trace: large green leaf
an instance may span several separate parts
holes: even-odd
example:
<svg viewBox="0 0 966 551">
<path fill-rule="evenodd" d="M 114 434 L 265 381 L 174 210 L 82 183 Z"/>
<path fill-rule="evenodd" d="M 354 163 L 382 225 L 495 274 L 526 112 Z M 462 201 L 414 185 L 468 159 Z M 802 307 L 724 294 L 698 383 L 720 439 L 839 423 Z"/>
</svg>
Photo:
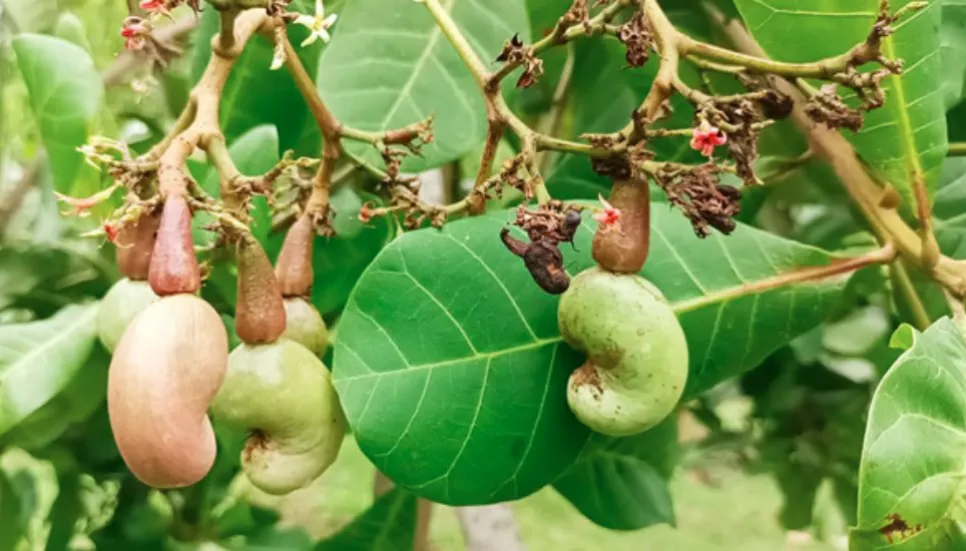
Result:
<svg viewBox="0 0 966 551">
<path fill-rule="evenodd" d="M 277 126 L 281 150 L 294 149 L 298 154 L 318 156 L 321 138 L 318 128 L 290 73 L 283 68 L 272 72 L 273 44 L 264 37 L 258 36 L 252 39 L 236 62 L 221 97 L 220 122 L 227 138 L 231 141 L 253 127 L 268 123 Z M 211 55 L 210 40 L 219 31 L 219 17 L 217 11 L 208 8 L 202 16 L 200 26 L 195 36 L 192 60 L 192 75 L 195 82 L 199 79 Z M 300 60 L 313 77 L 323 46 L 320 41 L 305 47 L 298 46 L 309 33 L 301 25 L 289 25 L 288 30 L 290 39 L 297 49 Z M 314 2 L 310 0 L 293 0 L 288 10 L 309 14 L 314 13 Z M 335 11 L 342 5 L 342 0 L 330 0 L 326 4 L 327 11 Z"/>
<path fill-rule="evenodd" d="M 583 358 L 563 344 L 557 328 L 557 297 L 545 294 L 535 285 L 519 259 L 507 252 L 498 235 L 515 210 L 450 223 L 441 231 L 431 229 L 407 233 L 390 244 L 369 267 L 354 290 L 340 323 L 334 362 L 335 384 L 362 451 L 397 483 L 435 501 L 452 504 L 476 504 L 521 498 L 552 482 L 576 460 L 591 433 L 570 413 L 565 396 L 566 379 Z M 650 258 L 643 274 L 663 291 L 676 310 L 689 341 L 691 366 L 685 397 L 692 397 L 760 362 L 776 348 L 819 323 L 845 283 L 842 278 L 755 292 L 754 283 L 804 266 L 828 264 L 829 254 L 742 226 L 731 236 L 696 240 L 691 227 L 679 213 L 657 208 L 654 213 Z M 574 250 L 564 247 L 566 265 L 572 274 L 592 266 L 590 241 L 595 224 L 589 218 L 578 232 Z"/>
<path fill-rule="evenodd" d="M 75 192 L 73 186 L 83 162 L 83 156 L 76 148 L 86 143 L 91 124 L 100 106 L 103 90 L 101 79 L 88 52 L 79 46 L 65 40 L 49 36 L 22 34 L 12 40 L 19 67 L 30 94 L 31 108 L 40 128 L 43 142 L 48 154 L 57 190 L 69 194 Z"/>
<path fill-rule="evenodd" d="M 417 517 L 417 498 L 412 494 L 397 487 L 382 496 L 366 511 L 336 535 L 319 543 L 315 548 L 318 551 L 412 551 Z"/>
<path fill-rule="evenodd" d="M 481 93 L 468 70 L 424 6 L 419 3 L 393 0 L 355 0 L 348 4 L 335 28 L 332 44 L 321 57 L 318 74 L 318 89 L 334 112 L 347 125 L 373 131 L 403 126 L 434 115 L 434 143 L 424 147 L 422 159 L 410 159 L 403 165 L 406 170 L 414 171 L 441 165 L 459 158 L 483 139 L 486 127 L 485 111 Z M 478 54 L 485 60 L 493 60 L 500 52 L 504 41 L 517 33 L 524 42 L 530 40 L 525 4 L 516 0 L 442 0 L 443 4 Z M 350 143 L 350 151 L 374 160 L 380 159 L 371 147 Z"/>
<path fill-rule="evenodd" d="M 870 409 L 860 468 L 857 526 L 850 535 L 852 551 L 890 549 L 942 551 L 963 549 L 966 543 L 962 528 L 963 474 L 966 470 L 966 342 L 961 329 L 950 318 L 942 318 L 915 339 L 913 346 L 900 357 L 879 384 Z M 909 534 L 889 533 L 892 539 L 900 544 L 889 546 L 883 528 L 894 523 L 898 518 L 910 528 Z"/>
<path fill-rule="evenodd" d="M 905 60 L 903 75 L 889 77 L 882 82 L 888 98 L 883 108 L 868 113 L 863 128 L 857 134 L 845 133 L 863 159 L 886 180 L 902 193 L 909 205 L 913 202 L 912 179 L 922 178 L 930 192 L 936 187 L 947 144 L 944 126 L 943 83 L 939 28 L 943 3 L 932 1 L 922 10 L 906 17 L 894 26 L 896 33 L 883 40 L 883 51 L 888 56 Z M 880 4 L 878 0 L 736 0 L 736 4 L 752 33 L 768 54 L 783 61 L 808 62 L 843 53 L 868 36 Z M 899 0 L 889 3 L 894 11 L 901 8 L 912 0 Z"/>
<path fill-rule="evenodd" d="M 668 486 L 678 455 L 677 436 L 677 416 L 672 416 L 657 427 L 639 435 L 620 439 L 594 435 L 587 449 L 565 474 L 552 485 L 585 516 L 599 525 L 613 530 L 635 530 L 659 523 L 675 524 L 672 500 Z"/>
<path fill-rule="evenodd" d="M 91 354 L 96 338 L 95 320 L 97 309 L 97 304 L 67 306 L 56 315 L 46 320 L 0 327 L 0 435 L 4 434 L 58 395 L 72 380 Z"/>
</svg>

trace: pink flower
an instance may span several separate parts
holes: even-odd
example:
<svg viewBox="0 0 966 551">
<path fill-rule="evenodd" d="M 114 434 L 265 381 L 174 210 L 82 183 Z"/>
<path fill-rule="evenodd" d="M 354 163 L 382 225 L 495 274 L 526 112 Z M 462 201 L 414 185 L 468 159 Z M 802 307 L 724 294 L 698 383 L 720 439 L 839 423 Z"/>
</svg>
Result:
<svg viewBox="0 0 966 551">
<path fill-rule="evenodd" d="M 373 210 L 371 206 L 367 203 L 362 205 L 359 212 L 358 217 L 361 222 L 366 223 L 370 222 L 373 216 Z"/>
<path fill-rule="evenodd" d="M 725 133 L 716 127 L 712 126 L 705 120 L 698 127 L 694 129 L 693 137 L 690 143 L 691 148 L 695 150 L 700 151 L 703 156 L 710 157 L 713 155 L 715 147 L 723 145 L 727 142 L 727 137 Z"/>
<path fill-rule="evenodd" d="M 119 228 L 113 224 L 109 222 L 103 222 L 102 228 L 107 240 L 112 243 L 116 241 L 119 232 Z"/>
<path fill-rule="evenodd" d="M 620 209 L 616 208 L 605 199 L 599 195 L 599 200 L 604 207 L 603 211 L 596 212 L 593 217 L 602 227 L 609 228 L 619 225 L 621 214 Z"/>
<path fill-rule="evenodd" d="M 121 36 L 125 39 L 124 48 L 130 51 L 136 51 L 142 49 L 146 43 L 146 38 L 151 32 L 150 24 L 141 18 L 134 16 L 126 18 L 120 32 Z"/>
<path fill-rule="evenodd" d="M 142 0 L 139 5 L 141 9 L 149 12 L 153 12 L 157 11 L 162 12 L 166 11 L 166 0 Z"/>
</svg>

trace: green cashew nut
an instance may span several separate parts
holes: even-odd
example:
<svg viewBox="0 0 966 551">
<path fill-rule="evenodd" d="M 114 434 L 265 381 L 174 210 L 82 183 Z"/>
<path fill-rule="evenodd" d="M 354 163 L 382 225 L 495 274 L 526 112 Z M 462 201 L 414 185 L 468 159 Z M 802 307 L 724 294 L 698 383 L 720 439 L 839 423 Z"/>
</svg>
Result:
<svg viewBox="0 0 966 551">
<path fill-rule="evenodd" d="M 596 432 L 612 436 L 626 436 L 642 432 L 656 425 L 672 412 L 682 395 L 688 374 L 688 349 L 684 333 L 673 311 L 657 288 L 639 276 L 614 274 L 595 267 L 580 273 L 561 297 L 558 312 L 558 322 L 562 336 L 573 347 L 587 354 L 587 361 L 571 375 L 568 385 L 568 403 L 578 419 Z"/>
<path fill-rule="evenodd" d="M 270 494 L 281 495 L 303 487 L 317 478 L 336 458 L 345 434 L 345 420 L 327 368 L 310 350 L 291 340 L 283 338 L 273 343 L 256 345 L 241 344 L 228 357 L 228 372 L 211 408 L 216 417 L 247 428 L 251 433 L 242 453 L 242 467 L 254 486 Z"/>
<path fill-rule="evenodd" d="M 323 354 L 328 343 L 328 332 L 325 322 L 316 308 L 305 299 L 298 297 L 284 299 L 284 305 L 286 316 L 286 328 L 281 337 L 290 339 L 301 344 L 318 356 Z"/>
<path fill-rule="evenodd" d="M 108 351 L 113 352 L 125 330 L 132 320 L 142 311 L 161 298 L 154 292 L 147 281 L 139 281 L 123 278 L 115 283 L 104 297 L 99 307 L 96 322 L 97 329 L 100 340 Z"/>
</svg>

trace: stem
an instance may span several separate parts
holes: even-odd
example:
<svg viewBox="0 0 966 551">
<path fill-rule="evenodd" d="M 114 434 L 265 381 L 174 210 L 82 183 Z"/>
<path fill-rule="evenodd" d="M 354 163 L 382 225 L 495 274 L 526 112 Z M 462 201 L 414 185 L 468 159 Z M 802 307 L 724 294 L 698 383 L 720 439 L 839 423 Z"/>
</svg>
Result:
<svg viewBox="0 0 966 551">
<path fill-rule="evenodd" d="M 319 95 L 315 84 L 302 63 L 286 34 L 282 43 L 285 53 L 285 65 L 293 77 L 300 92 L 305 100 L 323 135 L 325 142 L 334 144 L 338 144 L 340 138 L 343 134 L 343 129 L 340 122 L 323 101 Z"/>
<path fill-rule="evenodd" d="M 915 288 L 907 269 L 901 260 L 898 260 L 891 265 L 891 269 L 898 288 L 897 291 L 902 294 L 910 310 L 913 322 L 920 331 L 926 330 L 931 323 L 931 319 Z"/>
<path fill-rule="evenodd" d="M 950 143 L 948 149 L 947 156 L 966 156 L 966 142 L 960 142 L 958 143 Z"/>
<path fill-rule="evenodd" d="M 537 55 L 548 49 L 568 42 L 580 36 L 587 36 L 600 31 L 606 31 L 607 24 L 611 21 L 625 8 L 633 4 L 635 0 L 618 0 L 606 6 L 600 13 L 583 24 L 577 24 L 570 26 L 564 26 L 564 20 L 559 20 L 551 34 L 536 42 L 530 48 L 533 54 Z M 519 62 L 514 63 L 508 62 L 487 78 L 486 89 L 494 89 L 499 88 L 499 83 L 521 65 Z"/>
<path fill-rule="evenodd" d="M 488 74 L 486 67 L 450 16 L 449 12 L 440 4 L 439 0 L 422 0 L 436 21 L 437 25 L 455 49 L 464 63 L 469 69 L 478 85 L 483 89 L 487 88 Z"/>
</svg>

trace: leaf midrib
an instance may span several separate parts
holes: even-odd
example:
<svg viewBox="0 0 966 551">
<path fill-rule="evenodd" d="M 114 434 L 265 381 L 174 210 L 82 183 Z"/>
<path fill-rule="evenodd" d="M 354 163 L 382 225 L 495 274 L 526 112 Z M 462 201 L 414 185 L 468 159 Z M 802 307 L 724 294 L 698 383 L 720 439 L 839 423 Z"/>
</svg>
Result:
<svg viewBox="0 0 966 551">
<path fill-rule="evenodd" d="M 896 97 L 896 101 L 893 105 L 893 111 L 898 113 L 898 121 L 901 131 L 903 152 L 912 173 L 913 182 L 908 183 L 915 186 L 915 181 L 919 181 L 921 185 L 925 186 L 923 172 L 912 128 L 912 124 L 906 107 L 905 90 L 902 74 L 890 76 L 894 83 L 893 91 Z M 883 39 L 883 45 L 887 58 L 896 59 L 893 34 Z M 919 13 L 912 14 L 912 18 L 921 16 L 933 7 L 929 5 Z"/>
</svg>

